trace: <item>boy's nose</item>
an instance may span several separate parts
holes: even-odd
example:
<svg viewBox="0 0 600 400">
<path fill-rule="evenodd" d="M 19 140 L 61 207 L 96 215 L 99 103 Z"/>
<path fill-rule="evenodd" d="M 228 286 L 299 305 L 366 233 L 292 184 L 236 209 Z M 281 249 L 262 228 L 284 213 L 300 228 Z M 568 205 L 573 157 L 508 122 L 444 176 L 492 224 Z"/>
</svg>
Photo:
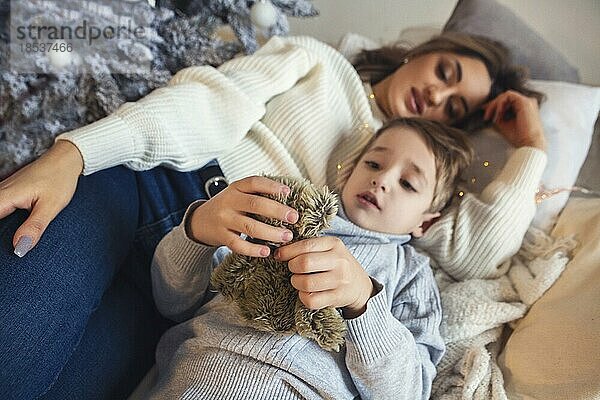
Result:
<svg viewBox="0 0 600 400">
<path fill-rule="evenodd" d="M 379 188 L 384 192 L 388 191 L 387 190 L 387 186 L 384 182 L 384 180 L 380 177 L 378 178 L 376 178 L 372 179 L 371 183 L 373 187 Z"/>
</svg>

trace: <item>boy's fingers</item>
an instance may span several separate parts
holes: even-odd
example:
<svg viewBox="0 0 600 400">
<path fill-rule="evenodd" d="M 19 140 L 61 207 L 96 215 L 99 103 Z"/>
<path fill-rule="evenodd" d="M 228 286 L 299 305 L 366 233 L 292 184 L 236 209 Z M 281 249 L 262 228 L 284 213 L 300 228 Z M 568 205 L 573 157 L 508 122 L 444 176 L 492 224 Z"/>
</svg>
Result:
<svg viewBox="0 0 600 400">
<path fill-rule="evenodd" d="M 226 246 L 231 250 L 236 253 L 252 257 L 266 257 L 270 254 L 270 250 L 268 246 L 251 243 L 251 242 L 244 240 L 239 236 L 231 232 L 228 239 L 226 242 Z"/>
<path fill-rule="evenodd" d="M 308 309 L 317 310 L 334 304 L 338 296 L 335 291 L 331 290 L 316 292 L 307 292 L 299 291 L 298 294 L 300 300 Z"/>
<path fill-rule="evenodd" d="M 288 195 L 290 190 L 287 186 L 268 178 L 260 176 L 251 176 L 238 181 L 233 183 L 241 192 L 252 194 L 254 193 L 271 194 L 281 194 Z"/>
<path fill-rule="evenodd" d="M 242 204 L 239 211 L 263 216 L 265 217 L 277 219 L 289 223 L 296 223 L 300 215 L 295 210 L 274 200 L 258 195 L 248 194 L 240 203 Z"/>
<path fill-rule="evenodd" d="M 289 260 L 288 269 L 295 274 L 312 274 L 331 270 L 335 265 L 336 260 L 330 256 L 332 254 L 326 251 L 320 252 L 313 252 L 301 254 Z"/>
<path fill-rule="evenodd" d="M 287 245 L 282 246 L 276 251 L 275 256 L 278 261 L 288 261 L 304 253 L 321 252 L 327 251 L 333 248 L 333 243 L 332 241 L 333 237 L 329 236 L 323 236 L 303 240 Z"/>
<path fill-rule="evenodd" d="M 244 216 L 236 219 L 234 222 L 232 227 L 235 231 L 243 233 L 252 238 L 277 243 L 282 243 L 290 241 L 294 236 L 290 230 L 283 228 L 277 228 L 259 221 L 253 218 Z"/>
<path fill-rule="evenodd" d="M 300 274 L 293 274 L 291 278 L 291 283 L 293 287 L 300 291 L 309 292 L 319 292 L 336 289 L 339 285 L 339 281 L 332 273 L 320 272 L 322 273 Z"/>
</svg>

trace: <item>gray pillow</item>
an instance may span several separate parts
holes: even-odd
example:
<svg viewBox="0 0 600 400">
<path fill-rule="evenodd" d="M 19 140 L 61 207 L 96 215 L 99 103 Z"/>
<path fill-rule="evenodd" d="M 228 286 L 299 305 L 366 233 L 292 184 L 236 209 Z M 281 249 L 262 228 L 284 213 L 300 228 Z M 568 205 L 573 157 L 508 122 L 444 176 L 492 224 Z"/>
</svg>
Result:
<svg viewBox="0 0 600 400">
<path fill-rule="evenodd" d="M 489 37 L 500 41 L 508 47 L 513 55 L 513 63 L 528 67 L 532 79 L 563 81 L 575 83 L 580 83 L 579 73 L 577 69 L 569 63 L 567 59 L 534 31 L 512 11 L 494 0 L 459 0 L 443 31 L 453 31 L 474 34 Z"/>
</svg>

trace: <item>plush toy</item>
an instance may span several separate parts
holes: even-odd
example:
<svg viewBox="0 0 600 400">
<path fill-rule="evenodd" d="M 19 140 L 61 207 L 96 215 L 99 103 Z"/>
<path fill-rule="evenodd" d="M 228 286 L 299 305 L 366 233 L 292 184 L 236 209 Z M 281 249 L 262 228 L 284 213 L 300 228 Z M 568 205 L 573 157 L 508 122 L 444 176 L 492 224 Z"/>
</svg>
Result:
<svg viewBox="0 0 600 400">
<path fill-rule="evenodd" d="M 331 351 L 339 351 L 344 342 L 345 324 L 336 308 L 328 307 L 318 310 L 307 309 L 299 300 L 297 290 L 290 284 L 291 275 L 286 262 L 277 261 L 271 256 L 265 258 L 251 257 L 233 253 L 228 255 L 212 274 L 211 283 L 213 287 L 238 306 L 240 314 L 255 328 L 263 331 L 289 333 L 295 332 L 318 343 L 322 348 Z M 291 191 L 288 196 L 278 195 L 270 197 L 291 207 L 298 211 L 300 218 L 294 225 L 277 220 L 256 216 L 257 219 L 274 226 L 285 227 L 293 232 L 295 241 L 318 236 L 325 229 L 329 227 L 330 222 L 337 212 L 337 197 L 326 186 L 320 189 L 305 180 L 288 177 L 269 177 L 290 187 Z"/>
</svg>

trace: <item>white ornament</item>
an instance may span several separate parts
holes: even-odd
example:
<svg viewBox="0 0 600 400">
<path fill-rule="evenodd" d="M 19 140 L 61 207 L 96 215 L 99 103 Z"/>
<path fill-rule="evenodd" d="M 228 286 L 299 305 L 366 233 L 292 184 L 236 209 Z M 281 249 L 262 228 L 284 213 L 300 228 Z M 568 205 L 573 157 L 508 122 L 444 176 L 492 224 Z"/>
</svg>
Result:
<svg viewBox="0 0 600 400">
<path fill-rule="evenodd" d="M 59 69 L 63 69 L 76 62 L 73 52 L 67 50 L 67 43 L 60 40 L 55 42 L 51 48 L 51 50 L 46 53 L 50 62 L 55 68 Z"/>
<path fill-rule="evenodd" d="M 250 12 L 250 16 L 251 20 L 257 27 L 265 29 L 269 28 L 275 24 L 277 20 L 277 13 L 275 8 L 270 1 L 266 0 L 259 0 L 254 3 L 251 8 Z"/>
</svg>

